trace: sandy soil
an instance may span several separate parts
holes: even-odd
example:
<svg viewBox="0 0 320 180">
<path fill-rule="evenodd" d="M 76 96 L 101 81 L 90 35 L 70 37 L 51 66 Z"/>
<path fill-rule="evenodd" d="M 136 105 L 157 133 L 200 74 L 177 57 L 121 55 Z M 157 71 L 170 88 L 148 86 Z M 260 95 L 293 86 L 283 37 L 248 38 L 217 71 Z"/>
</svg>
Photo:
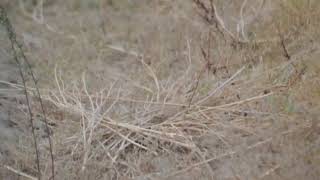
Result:
<svg viewBox="0 0 320 180">
<path fill-rule="evenodd" d="M 297 98 L 295 102 L 289 95 L 280 92 L 277 96 L 246 104 L 237 108 L 246 113 L 231 111 L 210 111 L 205 115 L 209 117 L 195 116 L 187 120 L 197 123 L 203 120 L 208 123 L 214 122 L 205 135 L 191 137 L 196 148 L 190 150 L 168 147 L 169 152 L 161 151 L 156 155 L 152 153 L 128 148 L 115 165 L 111 163 L 107 153 L 96 146 L 91 146 L 99 159 L 88 162 L 88 170 L 83 174 L 78 173 L 82 155 L 82 148 L 71 155 L 70 150 L 77 146 L 71 143 L 73 137 L 81 136 L 81 128 L 78 122 L 79 116 L 70 116 L 65 107 L 60 108 L 48 103 L 48 115 L 56 125 L 52 127 L 55 139 L 57 175 L 59 179 L 109 179 L 116 178 L 129 179 L 128 174 L 138 180 L 161 179 L 175 180 L 180 179 L 220 179 L 224 180 L 239 179 L 316 179 L 320 172 L 316 163 L 307 160 L 318 155 L 308 155 L 319 150 L 319 136 L 307 128 L 296 128 L 308 123 L 313 116 L 309 113 L 316 102 L 310 105 L 310 99 Z M 207 33 L 204 24 L 190 6 L 183 2 L 179 6 L 172 4 L 137 10 L 133 7 L 129 9 L 99 12 L 95 7 L 82 7 L 72 1 L 66 4 L 60 2 L 47 7 L 45 14 L 46 24 L 41 24 L 20 11 L 13 21 L 31 59 L 41 82 L 42 87 L 55 89 L 53 71 L 57 63 L 64 74 L 65 82 L 77 83 L 75 79 L 81 79 L 81 73 L 86 72 L 89 80 L 89 87 L 95 90 L 108 83 L 123 78 L 123 89 L 128 90 L 126 98 L 135 96 L 134 91 L 130 93 L 128 82 L 144 76 L 149 77 L 135 57 L 127 53 L 127 48 L 133 51 L 145 54 L 147 64 L 154 68 L 158 76 L 168 77 L 170 73 L 184 71 L 187 42 L 191 42 L 191 56 L 196 70 L 202 62 L 198 46 L 203 42 L 197 42 L 199 36 Z M 0 85 L 0 160 L 29 174 L 35 175 L 35 166 L 28 167 L 27 162 L 34 162 L 34 154 L 32 148 L 25 150 L 20 137 L 30 133 L 28 129 L 28 122 L 23 119 L 27 116 L 20 111 L 26 108 L 15 98 L 10 98 L 20 93 L 1 82 Z M 280 79 L 273 74 L 277 73 L 285 79 L 292 74 L 292 67 L 279 72 L 270 70 L 270 74 L 259 76 L 262 71 L 268 68 L 267 62 L 263 62 L 262 57 L 272 59 L 268 53 L 272 53 L 279 64 L 285 61 L 281 53 L 263 47 L 264 52 L 252 58 L 261 58 L 260 63 L 251 63 L 252 68 L 232 85 L 228 86 L 207 104 L 211 106 L 240 101 L 264 93 L 264 86 L 271 87 Z M 239 5 L 233 1 L 218 1 L 218 12 L 231 33 L 241 38 L 254 38 L 255 34 L 249 31 L 270 20 L 273 8 L 272 1 L 268 1 L 260 12 L 247 10 L 243 16 L 246 23 L 243 35 L 239 28 Z M 0 80 L 13 83 L 18 82 L 17 71 L 8 50 L 6 37 L 1 31 L 0 50 Z M 237 66 L 251 58 L 250 50 L 240 50 L 229 56 L 230 47 L 223 46 L 223 41 L 221 47 L 216 43 L 213 51 L 218 54 L 216 59 L 230 60 Z M 292 40 L 291 52 L 293 57 L 316 47 L 309 55 L 315 64 L 319 55 L 319 47 L 313 42 L 305 40 L 296 42 Z M 203 91 L 209 88 L 213 88 L 227 80 L 233 73 L 224 71 L 223 75 L 209 76 L 209 72 L 204 81 Z M 115 113 L 115 117 L 127 117 L 128 112 L 141 110 L 123 103 Z M 298 86 L 291 90 L 292 97 L 303 89 L 303 83 L 308 84 L 308 78 L 312 79 L 314 71 L 310 70 Z M 171 111 L 161 111 L 153 118 L 160 121 L 166 120 L 177 110 L 172 107 Z M 20 178 L 6 169 L 0 171 L 0 178 Z M 261 1 L 248 0 L 248 7 L 258 7 Z M 10 148 L 18 145 L 20 153 L 10 154 Z M 146 78 L 135 86 L 149 85 L 150 78 Z M 48 175 L 48 158 L 44 157 L 43 165 Z M 165 86 L 170 79 L 162 78 L 160 84 Z M 48 147 L 42 142 L 43 153 Z M 224 65 L 225 61 L 215 61 L 219 65 Z M 105 24 L 106 32 L 101 29 Z M 118 47 L 124 47 L 122 53 Z M 253 79 L 256 75 L 262 78 Z M 303 47 L 297 46 L 303 42 Z M 116 47 L 112 49 L 109 45 Z"/>
</svg>

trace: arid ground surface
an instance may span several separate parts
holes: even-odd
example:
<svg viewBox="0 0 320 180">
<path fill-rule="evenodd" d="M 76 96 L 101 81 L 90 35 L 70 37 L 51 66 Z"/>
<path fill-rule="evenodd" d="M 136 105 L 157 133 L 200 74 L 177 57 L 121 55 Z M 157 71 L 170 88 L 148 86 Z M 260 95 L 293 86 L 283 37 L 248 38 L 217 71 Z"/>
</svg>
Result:
<svg viewBox="0 0 320 180">
<path fill-rule="evenodd" d="M 89 179 L 134 179 L 138 180 L 169 179 L 216 179 L 220 180 L 257 179 L 304 179 L 317 180 L 320 176 L 320 2 L 316 0 L 157 0 L 58 0 L 54 1 L 38 0 L 2 0 L 0 4 L 5 8 L 18 40 L 22 47 L 18 54 L 14 54 L 15 47 L 11 46 L 6 24 L 1 21 L 0 28 L 0 179 L 16 180 L 23 179 Z M 27 58 L 37 79 L 37 86 L 33 82 L 32 75 L 23 55 Z M 37 90 L 39 90 L 46 114 L 42 112 Z M 28 106 L 32 109 L 33 121 L 31 126 Z M 19 67 L 25 77 L 26 87 L 20 76 Z M 25 98 L 25 89 L 30 99 L 29 105 Z M 48 144 L 50 136 L 52 147 Z"/>
</svg>

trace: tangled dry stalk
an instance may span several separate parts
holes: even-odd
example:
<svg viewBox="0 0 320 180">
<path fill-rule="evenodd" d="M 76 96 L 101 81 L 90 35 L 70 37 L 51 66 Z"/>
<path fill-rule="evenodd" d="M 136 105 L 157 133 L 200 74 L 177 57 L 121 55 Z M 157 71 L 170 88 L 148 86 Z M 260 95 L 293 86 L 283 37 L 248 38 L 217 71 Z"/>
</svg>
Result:
<svg viewBox="0 0 320 180">
<path fill-rule="evenodd" d="M 80 24 L 62 25 L 58 32 L 52 29 L 54 22 L 45 12 L 42 1 L 35 9 L 35 13 L 27 16 L 53 39 L 58 38 L 52 47 L 48 45 L 49 52 L 56 50 L 47 62 L 33 61 L 40 72 L 40 79 L 49 84 L 43 84 L 39 90 L 48 114 L 48 128 L 53 141 L 54 171 L 57 179 L 119 179 L 124 178 L 147 179 L 229 179 L 274 179 L 310 173 L 308 177 L 316 177 L 317 171 L 312 168 L 317 167 L 308 160 L 316 156 L 319 143 L 317 139 L 318 122 L 309 118 L 312 111 L 317 110 L 316 102 L 305 94 L 310 93 L 317 97 L 318 70 L 312 70 L 307 63 L 318 64 L 311 58 L 318 57 L 320 46 L 316 40 L 309 40 L 316 23 L 310 20 L 310 24 L 302 25 L 298 15 L 293 17 L 295 25 L 289 24 L 287 29 L 284 23 L 262 22 L 256 27 L 248 22 L 259 20 L 262 11 L 269 2 L 244 0 L 233 4 L 236 8 L 235 18 L 230 21 L 220 6 L 226 1 L 204 0 L 193 0 L 188 4 L 184 1 L 179 2 L 187 13 L 174 12 L 177 4 L 149 2 L 152 8 L 144 7 L 147 14 L 152 15 L 160 22 L 149 22 L 147 18 L 137 12 L 122 23 L 122 12 L 106 13 L 108 17 L 119 18 L 119 25 L 127 27 L 118 31 L 105 26 L 108 19 L 98 23 L 97 29 L 85 24 L 96 18 L 97 14 L 92 15 L 93 9 L 83 10 L 74 1 L 74 13 L 78 15 L 87 14 L 89 20 L 80 18 Z M 24 86 L 20 83 L 8 82 L 1 80 L 0 83 L 5 84 L 18 91 L 27 90 L 31 96 L 30 106 L 37 117 L 42 111 L 37 102 L 36 89 L 28 84 Z M 35 169 L 19 166 L 30 162 L 17 155 L 20 164 L 6 164 L 3 169 L 31 179 L 38 175 Z M 50 179 L 50 163 L 45 161 L 50 158 L 49 147 L 39 138 L 39 148 L 41 152 L 39 168 L 45 178 Z M 104 17 L 104 8 L 110 10 L 99 1 L 99 19 Z M 74 20 L 74 15 L 67 8 L 63 18 Z M 277 5 L 273 12 L 286 16 Z M 142 25 L 134 32 L 130 32 L 130 28 Z M 303 27 L 310 36 L 299 32 Z M 114 1 L 122 6 L 126 2 Z M 137 11 L 134 6 L 128 6 L 133 11 Z M 23 14 L 30 13 L 23 7 Z M 89 8 L 96 8 L 93 2 Z M 16 99 L 20 100 L 22 96 L 16 95 Z M 173 14 L 166 16 L 167 11 Z M 173 16 L 176 20 L 170 23 Z M 25 107 L 20 107 L 25 112 Z"/>
</svg>

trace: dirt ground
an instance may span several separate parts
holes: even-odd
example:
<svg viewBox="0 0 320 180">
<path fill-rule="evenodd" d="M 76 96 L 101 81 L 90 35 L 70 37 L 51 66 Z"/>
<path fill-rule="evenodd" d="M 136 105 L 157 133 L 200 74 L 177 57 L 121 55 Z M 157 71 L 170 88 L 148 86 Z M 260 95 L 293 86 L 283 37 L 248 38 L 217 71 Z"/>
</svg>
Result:
<svg viewBox="0 0 320 180">
<path fill-rule="evenodd" d="M 32 103 L 42 179 L 52 179 L 52 169 L 56 179 L 132 179 L 141 180 L 166 179 L 170 180 L 213 179 L 225 180 L 238 179 L 318 179 L 320 175 L 320 100 L 320 30 L 320 3 L 313 1 L 288 0 L 284 1 L 247 0 L 241 1 L 227 0 L 203 1 L 191 0 L 163 1 L 95 0 L 37 1 L 1 1 L 9 16 L 25 54 L 31 62 L 45 106 L 50 136 L 53 143 L 54 169 L 52 167 L 46 125 L 31 77 L 27 77 L 27 87 Z M 37 179 L 38 174 L 35 150 L 22 83 L 17 66 L 14 60 L 5 28 L 0 26 L 0 162 L 0 179 Z"/>
</svg>

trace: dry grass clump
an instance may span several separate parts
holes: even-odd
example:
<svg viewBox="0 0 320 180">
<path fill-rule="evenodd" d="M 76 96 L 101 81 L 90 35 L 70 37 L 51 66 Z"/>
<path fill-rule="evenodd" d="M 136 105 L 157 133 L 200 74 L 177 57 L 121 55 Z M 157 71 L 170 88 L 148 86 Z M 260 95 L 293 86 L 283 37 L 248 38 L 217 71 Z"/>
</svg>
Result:
<svg viewBox="0 0 320 180">
<path fill-rule="evenodd" d="M 192 96 L 193 91 L 189 85 L 193 80 L 188 69 L 180 78 L 171 82 L 161 82 L 154 73 L 151 67 L 141 61 L 149 78 L 140 80 L 146 84 L 143 86 L 138 82 L 132 82 L 127 85 L 122 85 L 123 79 L 116 82 L 105 88 L 97 93 L 92 93 L 88 88 L 85 76 L 78 82 L 66 84 L 57 73 L 56 75 L 57 91 L 51 91 L 46 99 L 52 103 L 64 113 L 70 113 L 70 120 L 63 122 L 64 126 L 68 126 L 73 134 L 69 137 L 67 132 L 58 132 L 56 136 L 62 136 L 63 143 L 68 143 L 68 147 L 72 149 L 62 156 L 78 157 L 81 162 L 81 170 L 85 171 L 88 164 L 107 161 L 115 164 L 128 153 L 138 152 L 142 151 L 156 155 L 163 153 L 176 153 L 177 150 L 187 154 L 194 151 L 198 154 L 199 158 L 205 159 L 198 146 L 197 138 L 209 133 L 214 133 L 221 141 L 226 143 L 222 135 L 214 130 L 217 126 L 221 128 L 225 126 L 230 126 L 248 133 L 245 128 L 234 125 L 221 124 L 214 119 L 222 112 L 239 112 L 241 117 L 244 112 L 228 108 L 248 103 L 270 96 L 273 93 L 262 94 L 241 100 L 231 101 L 224 104 L 213 106 L 209 106 L 205 103 L 231 83 L 244 69 L 243 67 L 231 77 L 210 90 L 206 95 L 201 95 L 197 94 Z M 191 102 L 190 98 L 194 98 L 195 102 Z M 60 129 L 64 131 L 64 127 Z"/>
<path fill-rule="evenodd" d="M 34 20 L 20 23 L 21 30 L 40 29 L 24 37 L 29 52 L 40 75 L 41 92 L 46 103 L 51 133 L 54 144 L 56 179 L 240 179 L 316 179 L 319 174 L 319 132 L 318 112 L 319 104 L 319 64 L 318 19 L 312 16 L 319 13 L 316 1 L 285 0 L 280 2 L 246 0 L 237 2 L 196 0 L 188 2 L 183 0 L 172 2 L 152 2 L 137 4 L 127 1 L 94 1 L 90 2 L 74 1 L 54 3 L 47 11 L 52 13 L 61 7 L 56 15 L 46 14 L 43 23 Z M 30 153 L 26 138 L 15 152 L 16 162 L 10 162 L 9 170 L 18 173 L 34 174 L 35 170 L 29 166 L 31 159 L 22 156 Z M 47 147 L 40 137 L 41 167 L 45 179 L 50 176 Z M 23 89 L 19 84 L 7 83 L 15 89 Z M 28 87 L 31 93 L 34 88 Z"/>
</svg>

